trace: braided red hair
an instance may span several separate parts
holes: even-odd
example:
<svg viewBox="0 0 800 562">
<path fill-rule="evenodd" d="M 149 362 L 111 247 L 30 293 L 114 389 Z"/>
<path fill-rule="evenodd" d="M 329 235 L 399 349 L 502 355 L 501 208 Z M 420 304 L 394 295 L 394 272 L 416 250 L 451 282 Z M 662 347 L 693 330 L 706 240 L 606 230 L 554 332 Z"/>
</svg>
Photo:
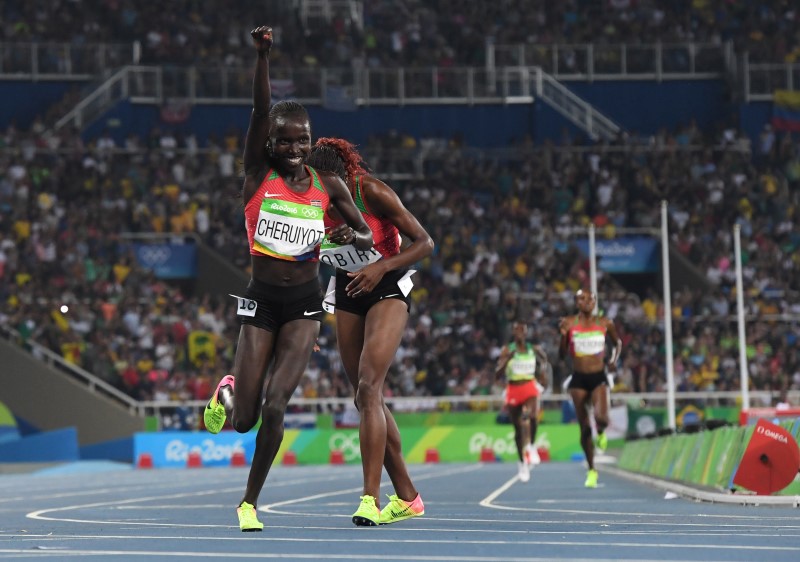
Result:
<svg viewBox="0 0 800 562">
<path fill-rule="evenodd" d="M 362 175 L 366 175 L 370 172 L 363 166 L 363 160 L 355 145 L 341 138 L 323 137 L 316 141 L 315 146 L 322 147 L 328 147 L 336 151 L 338 155 L 344 163 L 347 183 L 354 182 L 356 177 Z"/>
</svg>

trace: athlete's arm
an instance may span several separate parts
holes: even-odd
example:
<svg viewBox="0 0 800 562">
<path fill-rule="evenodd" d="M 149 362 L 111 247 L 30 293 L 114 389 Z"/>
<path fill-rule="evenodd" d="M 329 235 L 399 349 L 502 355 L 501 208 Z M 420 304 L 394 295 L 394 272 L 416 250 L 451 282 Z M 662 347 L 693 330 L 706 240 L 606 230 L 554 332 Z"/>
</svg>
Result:
<svg viewBox="0 0 800 562">
<path fill-rule="evenodd" d="M 431 255 L 434 248 L 434 242 L 428 233 L 411 212 L 407 210 L 398 196 L 390 187 L 380 180 L 371 176 L 362 176 L 362 192 L 367 206 L 371 213 L 376 216 L 388 219 L 411 244 L 401 250 L 398 254 L 379 261 L 369 267 L 382 267 L 384 273 L 393 270 L 406 268 Z"/>
<path fill-rule="evenodd" d="M 331 242 L 341 245 L 352 244 L 363 251 L 371 248 L 374 242 L 372 232 L 355 204 L 346 184 L 336 174 L 325 172 L 317 172 L 327 192 L 331 203 L 344 221 L 344 224 L 338 225 L 328 233 L 328 237 Z"/>
<path fill-rule="evenodd" d="M 504 376 L 506 368 L 512 357 L 508 346 L 504 346 L 501 351 L 501 353 L 497 361 L 494 374 L 495 380 L 498 380 Z"/>
<path fill-rule="evenodd" d="M 617 362 L 621 354 L 622 348 L 622 341 L 619 336 L 614 323 L 613 320 L 606 318 L 607 337 L 611 339 L 615 346 L 612 348 L 611 355 L 607 362 L 607 367 L 610 372 L 615 372 Z"/>
<path fill-rule="evenodd" d="M 572 317 L 565 317 L 560 320 L 559 325 L 559 331 L 561 335 L 559 347 L 559 357 L 563 360 L 567 356 L 569 339 L 569 326 L 572 322 Z"/>
<path fill-rule="evenodd" d="M 534 345 L 533 348 L 534 351 L 539 357 L 542 362 L 547 363 L 549 362 L 547 354 L 543 347 L 540 345 Z"/>
<path fill-rule="evenodd" d="M 272 29 L 267 26 L 261 26 L 251 31 L 252 43 L 257 52 L 257 56 L 252 88 L 253 100 L 253 107 L 246 136 L 243 157 L 244 168 L 247 175 L 255 175 L 266 164 L 267 156 L 265 148 L 269 135 L 269 111 L 271 100 L 271 90 L 269 78 L 269 54 L 272 44 Z"/>
<path fill-rule="evenodd" d="M 542 386 L 546 388 L 549 384 L 548 376 L 546 367 L 549 362 L 548 357 L 544 349 L 539 345 L 534 345 L 533 348 L 534 352 L 539 360 L 538 362 L 539 368 L 539 381 Z"/>
</svg>

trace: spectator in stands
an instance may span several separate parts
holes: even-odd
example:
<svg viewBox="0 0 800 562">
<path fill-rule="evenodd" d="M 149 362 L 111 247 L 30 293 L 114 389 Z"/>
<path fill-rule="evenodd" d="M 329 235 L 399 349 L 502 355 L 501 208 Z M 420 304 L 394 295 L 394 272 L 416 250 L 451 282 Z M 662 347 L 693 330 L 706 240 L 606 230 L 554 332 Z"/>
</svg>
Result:
<svg viewBox="0 0 800 562">
<path fill-rule="evenodd" d="M 318 140 L 309 158 L 310 165 L 322 171 L 332 172 L 345 181 L 365 220 L 372 230 L 375 244 L 368 253 L 359 252 L 350 245 L 323 244 L 321 259 L 336 268 L 335 285 L 335 313 L 339 349 L 345 371 L 356 393 L 355 401 L 360 414 L 359 432 L 364 480 L 362 502 L 352 518 L 357 526 L 372 526 L 396 522 L 424 514 L 424 505 L 409 475 L 402 456 L 400 434 L 393 416 L 383 400 L 384 383 L 407 324 L 410 306 L 408 298 L 412 285 L 409 267 L 432 254 L 434 243 L 427 231 L 408 210 L 390 187 L 367 172 L 355 147 L 343 139 L 322 138 Z M 382 468 L 384 463 L 396 491 L 381 511 L 379 496 Z M 335 228 L 342 220 L 333 213 L 326 215 L 327 228 Z M 411 243 L 401 250 L 401 235 Z"/>
<path fill-rule="evenodd" d="M 762 160 L 746 148 L 705 134 L 694 139 L 695 146 L 678 146 L 675 136 L 683 127 L 647 138 L 630 137 L 617 144 L 542 146 L 523 153 L 519 144 L 504 148 L 501 162 L 490 150 L 461 147 L 460 153 L 449 150 L 443 134 L 417 167 L 401 163 L 403 169 L 421 170 L 425 179 L 394 180 L 399 197 L 440 242 L 435 253 L 420 264 L 411 298 L 414 304 L 396 362 L 390 369 L 386 382 L 396 396 L 473 392 L 461 381 L 450 387 L 445 377 L 486 368 L 487 350 L 503 345 L 509 322 L 492 306 L 527 287 L 519 303 L 554 319 L 568 313 L 588 263 L 566 243 L 598 215 L 594 198 L 603 168 L 620 180 L 614 199 L 624 190 L 624 199 L 611 203 L 625 227 L 657 227 L 659 200 L 669 199 L 671 245 L 708 276 L 709 288 L 687 290 L 673 319 L 676 364 L 685 363 L 684 390 L 702 390 L 695 383 L 710 386 L 681 354 L 708 325 L 720 335 L 703 352 L 720 365 L 714 387 L 721 391 L 739 388 L 736 330 L 729 317 L 736 309 L 731 224 L 741 224 L 750 358 L 759 373 L 751 378 L 751 389 L 777 392 L 786 381 L 792 391 L 800 389 L 800 354 L 796 352 L 800 239 L 796 233 L 798 142 L 781 132 L 769 157 Z M 101 176 L 98 144 L 70 129 L 40 133 L 4 124 L 0 144 L 9 143 L 0 154 L 0 247 L 6 255 L 0 282 L 0 321 L 30 344 L 40 343 L 59 354 L 66 350 L 85 366 L 95 363 L 95 332 L 109 346 L 114 371 L 107 380 L 122 388 L 129 352 L 134 366 L 143 355 L 156 362 L 155 349 L 119 321 L 130 309 L 173 327 L 179 318 L 185 326 L 176 350 L 175 369 L 186 369 L 186 385 L 194 399 L 208 398 L 209 373 L 229 372 L 238 330 L 220 308 L 222 298 L 212 297 L 214 321 L 225 330 L 216 336 L 217 354 L 201 365 L 186 364 L 186 331 L 208 330 L 192 322 L 200 305 L 191 295 L 192 283 L 152 278 L 126 253 L 123 232 L 170 233 L 173 227 L 186 228 L 181 201 L 206 215 L 193 226 L 209 246 L 246 272 L 251 260 L 239 237 L 245 223 L 240 202 L 229 197 L 236 180 L 221 177 L 217 159 L 225 142 L 220 131 L 215 150 L 209 139 L 180 135 L 171 167 L 159 147 L 133 141 L 122 150 L 122 135 Z M 643 295 L 633 303 L 612 276 L 599 273 L 608 315 L 613 315 L 628 353 L 618 381 L 636 392 L 664 390 L 664 309 L 659 294 Z M 331 389 L 316 389 L 319 395 L 349 396 L 350 388 L 337 358 L 331 358 Z M 55 227 L 57 262 L 33 251 L 33 235 Z M 85 353 L 72 354 L 73 326 L 84 325 L 85 308 L 94 313 Z M 722 179 L 725 195 L 712 213 L 705 213 L 710 177 Z M 544 321 L 536 324 L 548 353 L 555 354 L 557 324 Z M 85 307 L 72 307 L 59 325 L 50 315 L 71 294 Z M 571 203 L 555 217 L 554 186 L 565 190 Z M 141 381 L 130 391 L 143 400 L 153 399 L 147 384 Z M 568 373 L 559 362 L 553 377 L 558 385 Z M 110 273 L 116 264 L 131 271 L 117 278 Z M 184 154 L 185 173 L 181 175 L 173 162 Z M 166 296 L 168 308 L 151 296 L 156 293 Z M 458 371 L 438 363 L 456 361 Z M 84 168 L 82 162 L 89 155 L 94 167 Z"/>
<path fill-rule="evenodd" d="M 234 429 L 240 432 L 251 431 L 261 415 L 262 422 L 257 434 L 255 451 L 244 496 L 237 510 L 241 531 L 261 531 L 263 527 L 256 514 L 257 500 L 283 438 L 283 422 L 288 402 L 302 377 L 317 336 L 323 314 L 319 282 L 319 247 L 324 235 L 323 215 L 331 204 L 345 221 L 328 233 L 333 243 L 351 244 L 361 251 L 371 249 L 373 237 L 342 180 L 332 174 L 319 174 L 304 164 L 311 147 L 311 131 L 307 111 L 296 102 L 279 102 L 270 108 L 269 54 L 272 43 L 272 28 L 261 26 L 250 32 L 257 54 L 253 84 L 253 109 L 245 142 L 243 199 L 252 264 L 252 277 L 243 297 L 238 298 L 237 314 L 242 322 L 232 375 L 227 375 L 221 379 L 204 413 L 206 428 L 213 433 L 219 433 L 229 415 Z M 268 367 L 272 375 L 266 380 Z"/>
</svg>

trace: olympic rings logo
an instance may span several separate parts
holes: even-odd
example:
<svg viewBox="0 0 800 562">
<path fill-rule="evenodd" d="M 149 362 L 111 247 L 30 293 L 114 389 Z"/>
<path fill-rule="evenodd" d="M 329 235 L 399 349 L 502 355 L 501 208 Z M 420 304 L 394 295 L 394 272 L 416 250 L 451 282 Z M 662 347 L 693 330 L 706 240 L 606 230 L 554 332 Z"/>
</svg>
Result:
<svg viewBox="0 0 800 562">
<path fill-rule="evenodd" d="M 358 432 L 347 433 L 341 432 L 336 432 L 331 435 L 329 439 L 329 448 L 331 451 L 338 450 L 342 451 L 345 462 L 360 458 L 360 444 Z"/>
<path fill-rule="evenodd" d="M 304 217 L 309 218 L 315 218 L 319 215 L 319 211 L 316 209 L 303 208 L 305 209 L 300 210 Z"/>
<path fill-rule="evenodd" d="M 143 266 L 157 266 L 165 264 L 171 258 L 171 249 L 165 245 L 150 245 L 146 246 L 140 246 L 138 253 Z"/>
</svg>

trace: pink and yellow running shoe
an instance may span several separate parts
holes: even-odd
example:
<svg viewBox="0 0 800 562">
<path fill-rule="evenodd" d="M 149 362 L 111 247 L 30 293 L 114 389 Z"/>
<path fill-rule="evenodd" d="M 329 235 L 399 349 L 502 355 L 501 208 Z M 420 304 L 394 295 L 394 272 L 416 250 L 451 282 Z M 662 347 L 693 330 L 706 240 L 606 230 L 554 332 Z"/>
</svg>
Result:
<svg viewBox="0 0 800 562">
<path fill-rule="evenodd" d="M 211 398 L 204 409 L 204 421 L 206 429 L 213 434 L 218 434 L 224 425 L 227 415 L 224 404 L 219 399 L 220 389 L 225 386 L 229 386 L 233 391 L 235 380 L 232 375 L 226 375 L 219 382 Z"/>
<path fill-rule="evenodd" d="M 388 495 L 389 503 L 380 511 L 380 525 L 389 524 L 424 515 L 424 505 L 420 495 L 418 493 L 412 502 L 408 502 L 401 499 L 396 495 Z"/>
</svg>

